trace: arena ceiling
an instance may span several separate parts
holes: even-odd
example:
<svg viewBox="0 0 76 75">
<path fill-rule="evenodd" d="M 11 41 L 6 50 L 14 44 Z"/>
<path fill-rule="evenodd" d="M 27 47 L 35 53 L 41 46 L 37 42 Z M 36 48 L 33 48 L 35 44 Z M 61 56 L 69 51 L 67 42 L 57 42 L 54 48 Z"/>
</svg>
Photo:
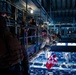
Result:
<svg viewBox="0 0 76 75">
<path fill-rule="evenodd" d="M 50 13 L 50 17 L 52 18 L 55 23 L 59 23 L 57 22 L 62 23 L 75 23 L 76 21 L 76 0 L 50 0 L 50 11 L 46 11 L 49 13 Z M 48 6 L 47 7 L 48 9 Z"/>
<path fill-rule="evenodd" d="M 25 8 L 26 6 L 26 1 L 27 1 L 27 4 L 34 10 L 34 14 L 37 15 L 41 15 L 45 20 L 46 18 L 46 14 L 47 16 L 47 17 L 50 22 L 53 21 L 53 23 L 58 24 L 65 23 L 65 24 L 69 23 L 70 24 L 74 23 L 75 25 L 76 21 L 76 0 L 22 0 L 18 0 L 16 1 L 17 5 L 18 5 L 23 9 L 27 9 Z M 40 13 L 40 9 L 41 7 L 41 12 L 43 13 Z"/>
</svg>

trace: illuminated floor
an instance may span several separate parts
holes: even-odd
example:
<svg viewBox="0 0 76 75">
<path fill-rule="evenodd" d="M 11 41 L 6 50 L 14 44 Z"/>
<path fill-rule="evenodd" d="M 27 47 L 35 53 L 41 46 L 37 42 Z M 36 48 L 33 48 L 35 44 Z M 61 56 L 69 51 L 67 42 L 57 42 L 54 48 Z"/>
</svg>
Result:
<svg viewBox="0 0 76 75">
<path fill-rule="evenodd" d="M 48 51 L 45 51 L 41 52 L 41 53 L 36 56 L 38 57 L 36 57 L 32 60 L 30 62 L 30 74 L 33 75 L 48 75 L 49 72 L 50 74 L 51 75 L 76 75 L 76 60 L 75 56 L 76 58 L 76 53 L 72 52 L 66 52 L 68 53 L 62 52 L 55 52 L 55 54 L 56 54 L 58 59 L 58 63 L 51 68 L 53 69 L 48 70 L 45 65 L 47 61 L 47 57 L 46 59 L 47 55 L 47 53 L 52 53 L 50 51 L 46 52 Z M 64 55 L 69 54 L 69 61 L 66 61 L 66 57 L 65 59 L 66 56 Z"/>
</svg>

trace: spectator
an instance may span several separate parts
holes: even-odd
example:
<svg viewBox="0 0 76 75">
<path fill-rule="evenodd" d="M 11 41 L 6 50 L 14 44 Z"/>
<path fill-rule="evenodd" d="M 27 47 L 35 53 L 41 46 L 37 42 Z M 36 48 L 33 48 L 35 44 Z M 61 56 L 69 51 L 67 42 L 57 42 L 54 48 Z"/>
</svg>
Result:
<svg viewBox="0 0 76 75">
<path fill-rule="evenodd" d="M 7 75 L 5 74 L 10 75 L 29 75 L 28 72 L 29 66 L 28 61 L 27 54 L 24 48 L 24 51 L 22 46 L 22 49 L 20 43 L 14 34 L 12 36 L 12 33 L 6 30 L 6 23 L 5 16 L 6 18 L 6 13 L 2 12 L 0 12 L 0 75 Z M 23 68 L 22 72 L 21 73 L 20 67 L 20 65 L 22 69 Z M 23 64 L 20 64 L 21 63 Z"/>
<path fill-rule="evenodd" d="M 57 35 L 57 36 L 59 39 L 60 40 L 61 40 L 61 36 L 59 32 Z"/>
<path fill-rule="evenodd" d="M 35 19 L 31 19 L 28 24 L 29 26 L 29 30 L 28 35 L 31 36 L 35 36 L 36 28 L 35 29 L 36 25 Z M 30 37 L 29 40 L 27 40 L 33 44 L 35 44 L 35 37 L 32 37 L 32 41 Z"/>
<path fill-rule="evenodd" d="M 25 24 L 22 20 L 21 27 L 21 38 L 22 36 L 21 43 L 23 52 L 24 58 L 22 62 L 23 74 L 23 75 L 27 74 L 25 75 L 29 75 L 28 71 L 29 69 L 29 65 L 28 56 L 27 52 L 25 48 L 25 43 L 23 42 L 25 42 L 24 38 L 25 32 Z"/>
<path fill-rule="evenodd" d="M 34 18 L 33 18 L 28 22 L 30 23 L 28 23 L 30 27 L 36 26 L 36 23 Z"/>
<path fill-rule="evenodd" d="M 0 28 L 1 30 L 6 28 L 6 16 L 7 16 L 6 12 L 4 12 L 0 10 Z"/>
</svg>

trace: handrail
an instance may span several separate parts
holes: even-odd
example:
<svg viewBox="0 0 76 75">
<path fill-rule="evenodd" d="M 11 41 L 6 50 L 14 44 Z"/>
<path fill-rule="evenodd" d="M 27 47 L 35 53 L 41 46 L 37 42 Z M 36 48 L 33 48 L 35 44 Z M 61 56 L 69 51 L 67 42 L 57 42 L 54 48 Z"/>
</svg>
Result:
<svg viewBox="0 0 76 75">
<path fill-rule="evenodd" d="M 31 29 L 35 29 L 36 31 L 37 27 L 38 26 L 27 26 L 26 28 L 25 26 L 25 30 L 27 28 Z"/>
<path fill-rule="evenodd" d="M 42 35 L 37 35 L 39 36 L 28 36 L 26 37 L 25 35 L 25 38 L 34 37 L 42 37 Z M 18 38 L 21 39 L 23 39 L 23 37 Z"/>
</svg>

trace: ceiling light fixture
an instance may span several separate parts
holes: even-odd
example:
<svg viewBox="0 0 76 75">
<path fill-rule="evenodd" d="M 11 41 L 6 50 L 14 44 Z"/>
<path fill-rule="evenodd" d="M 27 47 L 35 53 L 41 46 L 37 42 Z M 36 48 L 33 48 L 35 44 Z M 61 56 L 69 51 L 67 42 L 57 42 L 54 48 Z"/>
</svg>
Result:
<svg viewBox="0 0 76 75">
<path fill-rule="evenodd" d="M 33 14 L 33 10 L 31 8 L 30 13 Z"/>
</svg>

